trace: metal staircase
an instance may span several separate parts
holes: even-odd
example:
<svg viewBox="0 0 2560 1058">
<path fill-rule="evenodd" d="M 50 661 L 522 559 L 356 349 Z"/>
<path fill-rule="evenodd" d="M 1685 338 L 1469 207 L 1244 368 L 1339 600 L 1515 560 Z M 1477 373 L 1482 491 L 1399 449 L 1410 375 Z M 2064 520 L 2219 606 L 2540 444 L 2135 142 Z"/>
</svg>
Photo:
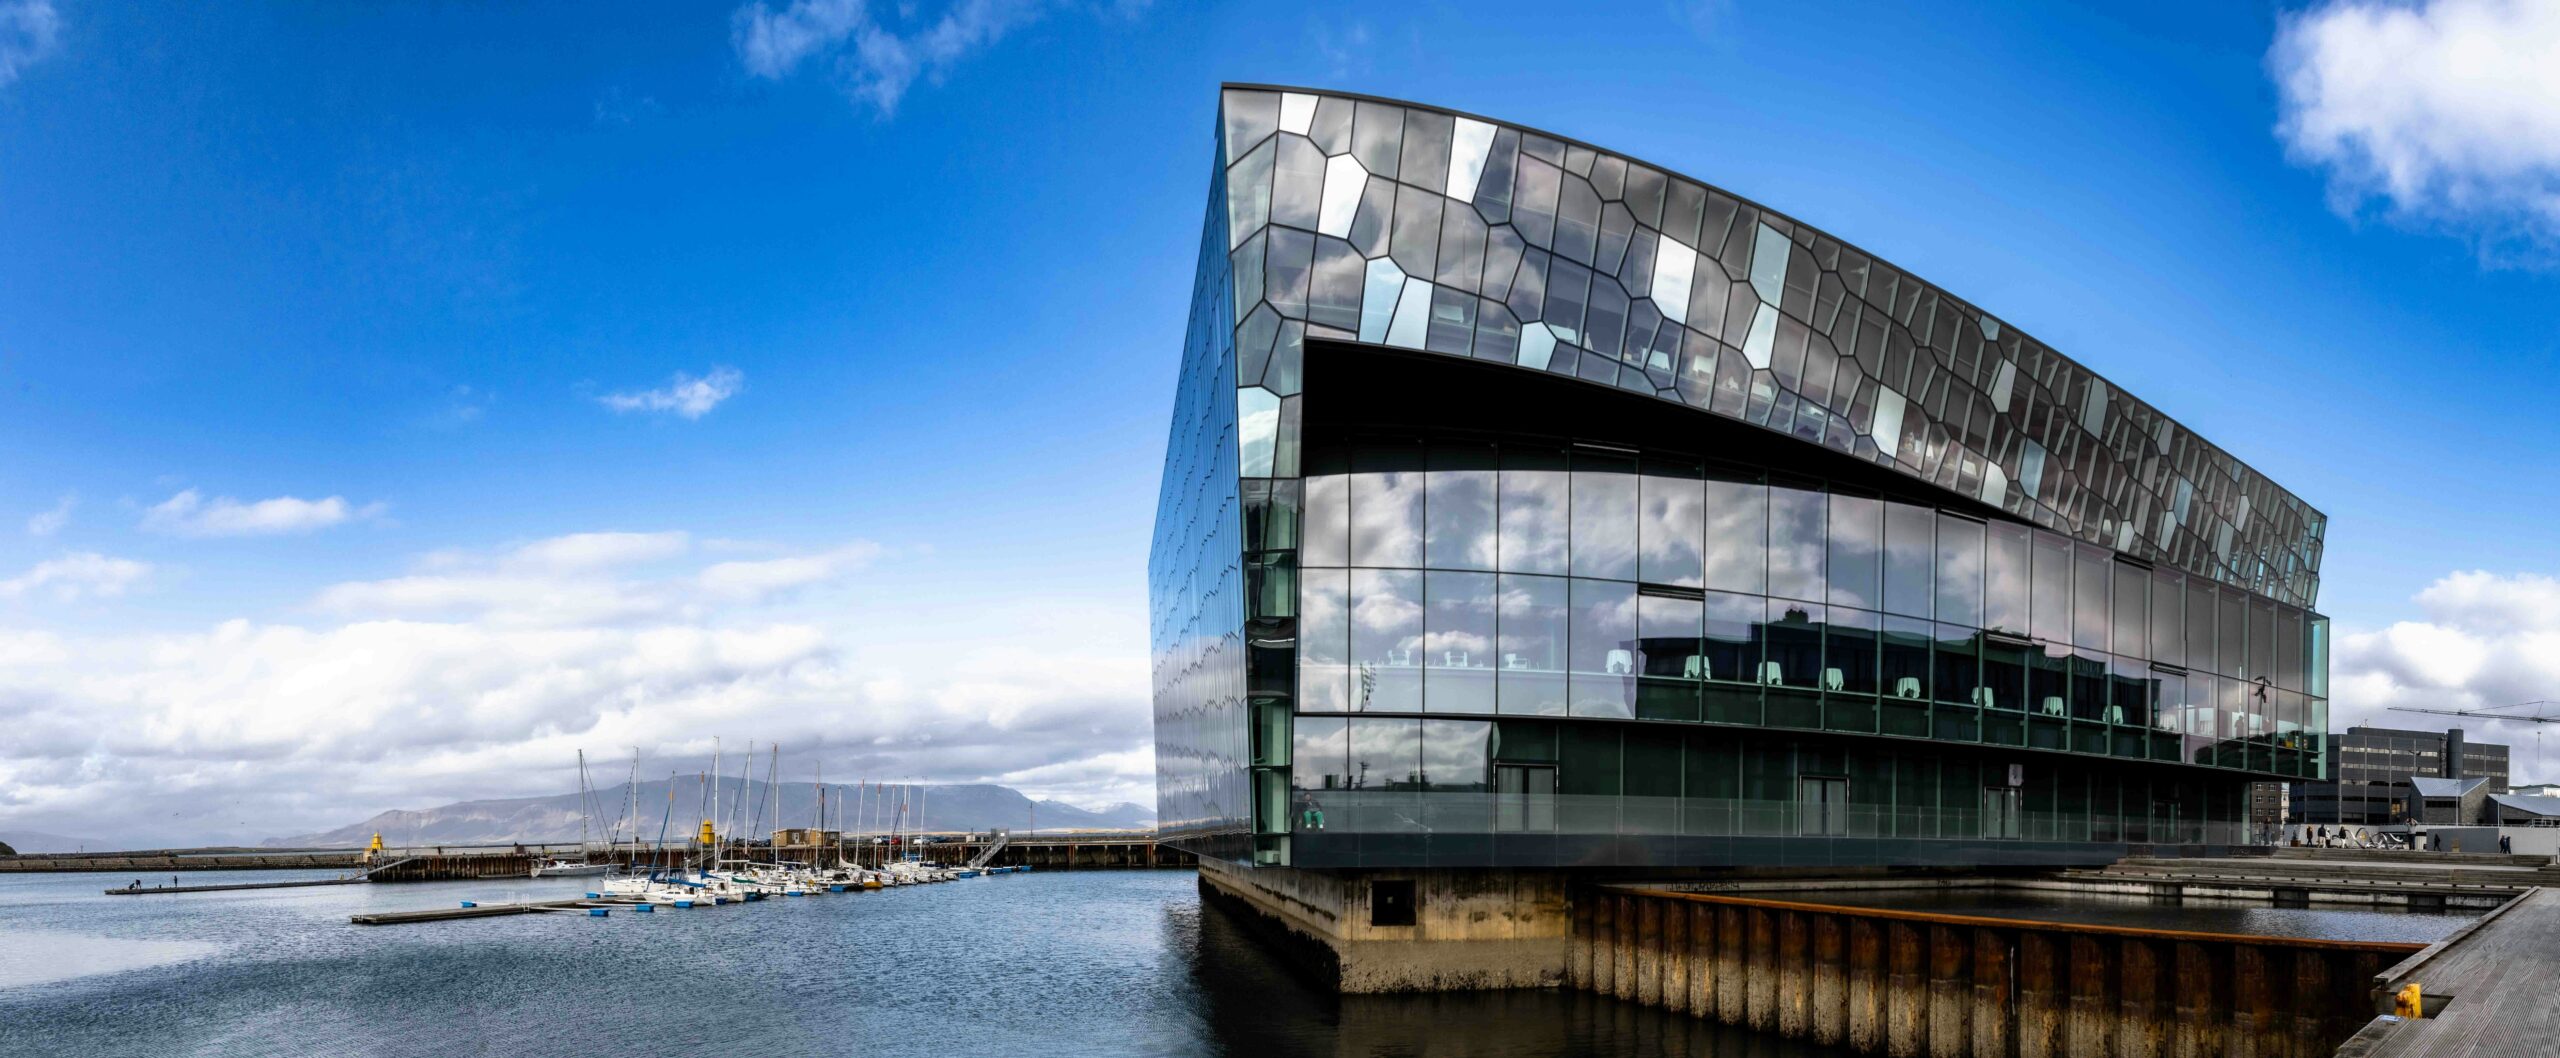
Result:
<svg viewBox="0 0 2560 1058">
<path fill-rule="evenodd" d="M 998 829 L 993 831 L 988 845 L 967 863 L 967 868 L 973 870 L 982 870 L 1005 848 L 1009 841 L 1009 829 Z"/>
</svg>

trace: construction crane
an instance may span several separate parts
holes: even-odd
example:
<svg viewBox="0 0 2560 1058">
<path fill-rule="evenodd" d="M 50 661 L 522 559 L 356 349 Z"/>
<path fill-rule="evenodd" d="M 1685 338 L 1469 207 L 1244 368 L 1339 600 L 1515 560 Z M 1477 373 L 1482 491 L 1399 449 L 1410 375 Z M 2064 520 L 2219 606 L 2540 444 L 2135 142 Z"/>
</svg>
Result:
<svg viewBox="0 0 2560 1058">
<path fill-rule="evenodd" d="M 2389 707 L 2394 711 L 2401 711 L 2501 721 L 2529 722 L 2538 725 L 2560 723 L 2560 714 L 2551 713 L 2548 709 L 2557 703 L 2549 699 L 2537 699 L 2524 702 L 2466 710 L 2402 706 Z M 2544 765 L 2542 729 L 2536 726 L 2534 754 L 2537 777 L 2548 777 Z M 2504 710 L 2520 710 L 2529 708 L 2536 711 L 2529 714 L 2511 713 Z"/>
<path fill-rule="evenodd" d="M 2560 723 L 2560 715 L 2547 715 L 2543 714 L 2525 715 L 2507 713 L 2500 710 L 2549 707 L 2555 704 L 2552 700 L 2539 699 L 2525 702 L 2467 710 L 2432 708 L 2409 706 L 2393 706 L 2391 710 L 2486 719 L 2539 723 Z"/>
</svg>

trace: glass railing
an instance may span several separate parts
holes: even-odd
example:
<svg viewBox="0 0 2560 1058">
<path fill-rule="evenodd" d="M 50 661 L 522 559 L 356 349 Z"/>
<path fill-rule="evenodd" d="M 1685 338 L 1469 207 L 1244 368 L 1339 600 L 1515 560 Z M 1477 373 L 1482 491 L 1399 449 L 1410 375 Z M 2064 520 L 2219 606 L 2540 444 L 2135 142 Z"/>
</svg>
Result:
<svg viewBox="0 0 2560 1058">
<path fill-rule="evenodd" d="M 1613 835 L 1635 837 L 1817 837 L 2167 844 L 2258 844 L 2267 838 L 2243 822 L 2150 816 L 2130 818 L 2094 812 L 2001 808 L 1997 801 L 1948 808 L 1772 799 L 1589 795 L 1498 795 L 1473 791 L 1332 790 L 1299 792 L 1291 827 L 1297 835 Z"/>
</svg>

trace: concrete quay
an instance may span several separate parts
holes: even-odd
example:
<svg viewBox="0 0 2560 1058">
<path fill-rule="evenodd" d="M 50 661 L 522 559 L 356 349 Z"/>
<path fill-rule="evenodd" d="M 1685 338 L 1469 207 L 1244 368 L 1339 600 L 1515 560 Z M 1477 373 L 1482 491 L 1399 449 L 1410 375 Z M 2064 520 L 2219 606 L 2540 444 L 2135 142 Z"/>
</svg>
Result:
<svg viewBox="0 0 2560 1058">
<path fill-rule="evenodd" d="M 2271 1058 L 2560 1056 L 2560 924 L 2548 861 L 2533 857 L 2379 856 L 2366 852 L 2290 850 L 2283 856 L 2132 858 L 2106 870 L 1976 874 L 1880 871 L 1823 876 L 1728 871 L 1649 880 L 1612 873 L 1533 870 L 1249 869 L 1204 862 L 1198 879 L 1205 902 L 1229 910 L 1318 979 L 1345 994 L 1559 987 L 1680 1012 L 1716 1025 L 1897 1058 L 2058 1058 L 2062 1056 Z M 2139 920 L 2078 921 L 1869 901 L 1876 891 L 2107 894 L 2174 902 L 2426 910 L 2504 908 L 2438 945 L 2154 928 Z M 2361 1041 L 2397 1026 L 2403 1039 L 2502 1038 L 2491 1026 L 2512 1025 L 2538 1043 L 2513 1049 L 2378 1050 Z M 2375 1005 L 2412 976 L 2424 979 L 2431 1012 L 2468 1008 L 2473 1021 L 2378 1022 Z"/>
</svg>

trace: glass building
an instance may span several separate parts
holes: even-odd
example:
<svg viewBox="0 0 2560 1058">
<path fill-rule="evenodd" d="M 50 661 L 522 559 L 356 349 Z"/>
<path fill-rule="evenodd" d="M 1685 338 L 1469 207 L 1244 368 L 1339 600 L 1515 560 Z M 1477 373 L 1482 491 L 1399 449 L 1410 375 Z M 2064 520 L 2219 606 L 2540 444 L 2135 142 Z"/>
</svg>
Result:
<svg viewBox="0 0 2560 1058">
<path fill-rule="evenodd" d="M 1558 136 L 1435 108 L 1325 92 L 1232 85 L 1223 90 L 1192 307 L 1149 566 L 1161 832 L 1178 846 L 1240 864 L 1340 867 L 2061 863 L 2113 859 L 2128 845 L 2242 843 L 2250 782 L 2326 776 L 2327 620 L 2314 612 L 2324 516 L 2152 407 L 1978 308 L 1808 225 L 1678 174 Z"/>
</svg>

